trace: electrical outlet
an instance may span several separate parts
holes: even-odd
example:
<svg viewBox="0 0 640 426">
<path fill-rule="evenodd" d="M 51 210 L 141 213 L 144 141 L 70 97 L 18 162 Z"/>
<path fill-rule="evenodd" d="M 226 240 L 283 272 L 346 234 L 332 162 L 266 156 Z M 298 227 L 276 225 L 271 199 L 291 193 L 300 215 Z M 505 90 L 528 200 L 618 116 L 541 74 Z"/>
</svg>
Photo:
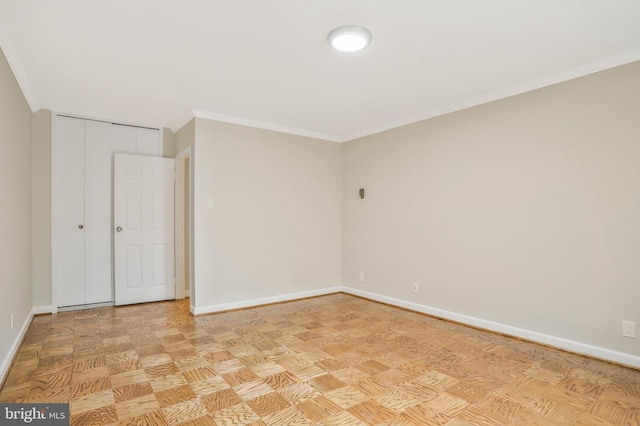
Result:
<svg viewBox="0 0 640 426">
<path fill-rule="evenodd" d="M 635 332 L 635 322 L 631 321 L 623 320 L 622 323 L 622 336 L 631 338 L 635 338 L 636 337 Z"/>
<path fill-rule="evenodd" d="M 360 272 L 359 276 L 359 280 L 360 282 L 364 282 L 365 280 L 364 272 Z"/>
<path fill-rule="evenodd" d="M 15 328 L 14 327 L 14 313 L 11 313 L 10 321 L 11 329 Z"/>
<path fill-rule="evenodd" d="M 412 289 L 413 292 L 417 294 L 418 292 L 419 294 L 419 283 L 413 282 Z"/>
</svg>

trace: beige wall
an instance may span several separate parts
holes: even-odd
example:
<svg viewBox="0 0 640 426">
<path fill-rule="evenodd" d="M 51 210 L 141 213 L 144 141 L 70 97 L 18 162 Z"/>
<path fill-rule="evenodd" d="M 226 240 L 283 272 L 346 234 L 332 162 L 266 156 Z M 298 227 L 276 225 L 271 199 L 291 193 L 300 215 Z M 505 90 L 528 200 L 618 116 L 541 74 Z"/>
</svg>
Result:
<svg viewBox="0 0 640 426">
<path fill-rule="evenodd" d="M 368 292 L 638 356 L 640 352 L 640 340 L 621 337 L 621 320 L 640 320 L 640 61 L 543 89 L 389 131 L 343 144 L 343 285 Z M 411 293 L 412 281 L 420 283 L 420 294 Z M 366 187 L 366 198 L 360 201 L 356 190 Z M 358 282 L 358 273 L 365 272 L 365 283 Z"/>
<path fill-rule="evenodd" d="M 32 176 L 31 194 L 32 210 L 32 270 L 33 306 L 48 307 L 52 304 L 51 297 L 52 293 L 51 288 L 52 273 L 51 260 L 51 127 L 52 115 L 50 110 L 39 110 L 32 116 L 32 148 L 31 152 Z"/>
<path fill-rule="evenodd" d="M 175 135 L 170 129 L 166 128 L 161 129 L 162 133 L 163 147 L 163 157 L 168 158 L 174 158 L 176 153 L 175 148 Z"/>
<path fill-rule="evenodd" d="M 174 139 L 175 148 L 174 154 L 180 154 L 188 148 L 194 149 L 195 141 L 195 119 L 192 119 L 180 129 L 176 133 Z"/>
<path fill-rule="evenodd" d="M 334 287 L 340 285 L 341 253 L 340 247 L 341 233 L 341 149 L 339 144 L 298 136 L 196 118 L 195 131 L 195 153 L 193 157 L 194 189 L 194 223 L 195 241 L 193 254 L 195 266 L 194 283 L 197 307 L 212 306 Z M 207 199 L 214 199 L 215 209 L 207 210 Z"/>
<path fill-rule="evenodd" d="M 32 113 L 6 60 L 4 53 L 0 51 L 0 192 L 2 199 L 0 206 L 0 365 L 0 381 L 11 359 L 13 345 L 17 343 L 20 331 L 28 318 L 32 308 L 31 263 L 31 123 Z M 10 323 L 11 313 L 14 313 L 15 325 L 11 330 Z"/>
</svg>

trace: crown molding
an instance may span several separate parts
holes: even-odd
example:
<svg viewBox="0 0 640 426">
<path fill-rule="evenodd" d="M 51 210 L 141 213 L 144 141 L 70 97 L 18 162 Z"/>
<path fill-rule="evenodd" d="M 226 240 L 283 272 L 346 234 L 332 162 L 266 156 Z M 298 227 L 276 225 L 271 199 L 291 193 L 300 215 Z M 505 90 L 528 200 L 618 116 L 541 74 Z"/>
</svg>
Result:
<svg viewBox="0 0 640 426">
<path fill-rule="evenodd" d="M 507 98 L 557 84 L 620 66 L 640 60 L 640 48 L 621 54 L 540 78 L 527 81 L 522 83 L 458 102 L 444 107 L 427 111 L 421 114 L 388 123 L 380 126 L 342 136 L 343 142 L 361 138 L 440 116 L 472 107 Z"/>
<path fill-rule="evenodd" d="M 309 130 L 297 128 L 279 124 L 266 122 L 235 116 L 223 114 L 197 109 L 192 110 L 194 117 L 207 119 L 246 126 L 301 136 L 335 142 L 342 142 L 343 140 L 339 136 L 321 133 Z"/>
<path fill-rule="evenodd" d="M 195 117 L 193 113 L 193 109 L 178 119 L 173 122 L 173 125 L 169 126 L 170 130 L 175 134 L 191 120 Z"/>
</svg>

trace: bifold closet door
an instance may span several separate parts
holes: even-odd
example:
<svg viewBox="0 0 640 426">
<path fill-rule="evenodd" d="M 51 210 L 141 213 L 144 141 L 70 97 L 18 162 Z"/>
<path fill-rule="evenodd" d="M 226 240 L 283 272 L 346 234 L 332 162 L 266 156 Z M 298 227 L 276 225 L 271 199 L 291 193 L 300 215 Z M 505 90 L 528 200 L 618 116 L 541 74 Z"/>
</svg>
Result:
<svg viewBox="0 0 640 426">
<path fill-rule="evenodd" d="M 57 308 L 110 302 L 114 302 L 113 257 L 113 158 L 115 153 L 159 156 L 161 144 L 159 130 L 122 125 L 99 121 L 55 115 L 55 140 L 52 147 L 55 160 L 53 170 L 53 244 L 52 249 L 54 286 Z"/>
<path fill-rule="evenodd" d="M 111 124 L 111 141 L 112 153 L 131 154 L 159 157 L 161 152 L 160 145 L 159 130 L 116 124 Z"/>
<path fill-rule="evenodd" d="M 64 307 L 113 301 L 112 258 L 112 196 L 111 123 L 59 116 L 56 119 L 56 144 L 55 151 L 57 168 L 55 190 L 56 245 L 54 251 L 57 306 Z"/>
<path fill-rule="evenodd" d="M 57 143 L 55 153 L 57 166 L 54 194 L 56 198 L 55 209 L 55 219 L 56 246 L 53 251 L 54 259 L 56 286 L 56 303 L 59 307 L 85 304 L 84 236 L 85 232 L 84 211 L 84 181 L 84 147 L 85 125 L 84 120 L 65 117 L 56 117 Z"/>
<path fill-rule="evenodd" d="M 85 125 L 85 171 L 84 175 L 85 185 L 84 193 L 85 229 L 84 241 L 85 251 L 85 304 L 108 302 L 113 301 L 112 258 L 112 170 L 111 123 L 86 120 Z"/>
</svg>

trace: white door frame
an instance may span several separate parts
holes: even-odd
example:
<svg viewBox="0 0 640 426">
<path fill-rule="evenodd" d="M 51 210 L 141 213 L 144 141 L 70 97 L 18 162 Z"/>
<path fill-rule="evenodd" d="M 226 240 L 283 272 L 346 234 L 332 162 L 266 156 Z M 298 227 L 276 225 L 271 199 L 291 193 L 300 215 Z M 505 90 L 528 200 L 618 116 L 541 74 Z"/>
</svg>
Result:
<svg viewBox="0 0 640 426">
<path fill-rule="evenodd" d="M 193 225 L 189 228 L 188 235 L 185 235 L 185 225 L 190 222 L 192 224 L 185 215 L 185 203 L 188 203 L 188 215 L 192 218 L 192 203 L 191 203 L 193 191 L 192 182 L 192 175 L 193 165 L 191 151 L 190 147 L 175 156 L 176 177 L 175 182 L 175 250 L 176 292 L 176 299 L 183 299 L 187 296 L 185 290 L 185 282 L 186 268 L 189 268 L 189 278 L 190 304 L 194 306 L 192 263 L 193 254 L 191 249 L 192 245 Z M 185 172 L 187 161 L 189 164 L 189 194 L 185 194 Z M 188 237 L 189 251 L 185 245 L 185 237 Z M 189 255 L 187 259 L 187 252 Z"/>
<path fill-rule="evenodd" d="M 58 300 L 57 293 L 59 285 L 56 278 L 58 274 L 58 263 L 56 259 L 58 243 L 62 239 L 62 235 L 58 229 L 57 224 L 59 220 L 59 189 L 56 180 L 59 175 L 62 166 L 57 159 L 59 150 L 58 137 L 58 113 L 52 110 L 51 115 L 51 170 L 50 175 L 51 205 L 50 230 L 51 228 L 51 313 L 55 315 L 58 311 Z"/>
</svg>

